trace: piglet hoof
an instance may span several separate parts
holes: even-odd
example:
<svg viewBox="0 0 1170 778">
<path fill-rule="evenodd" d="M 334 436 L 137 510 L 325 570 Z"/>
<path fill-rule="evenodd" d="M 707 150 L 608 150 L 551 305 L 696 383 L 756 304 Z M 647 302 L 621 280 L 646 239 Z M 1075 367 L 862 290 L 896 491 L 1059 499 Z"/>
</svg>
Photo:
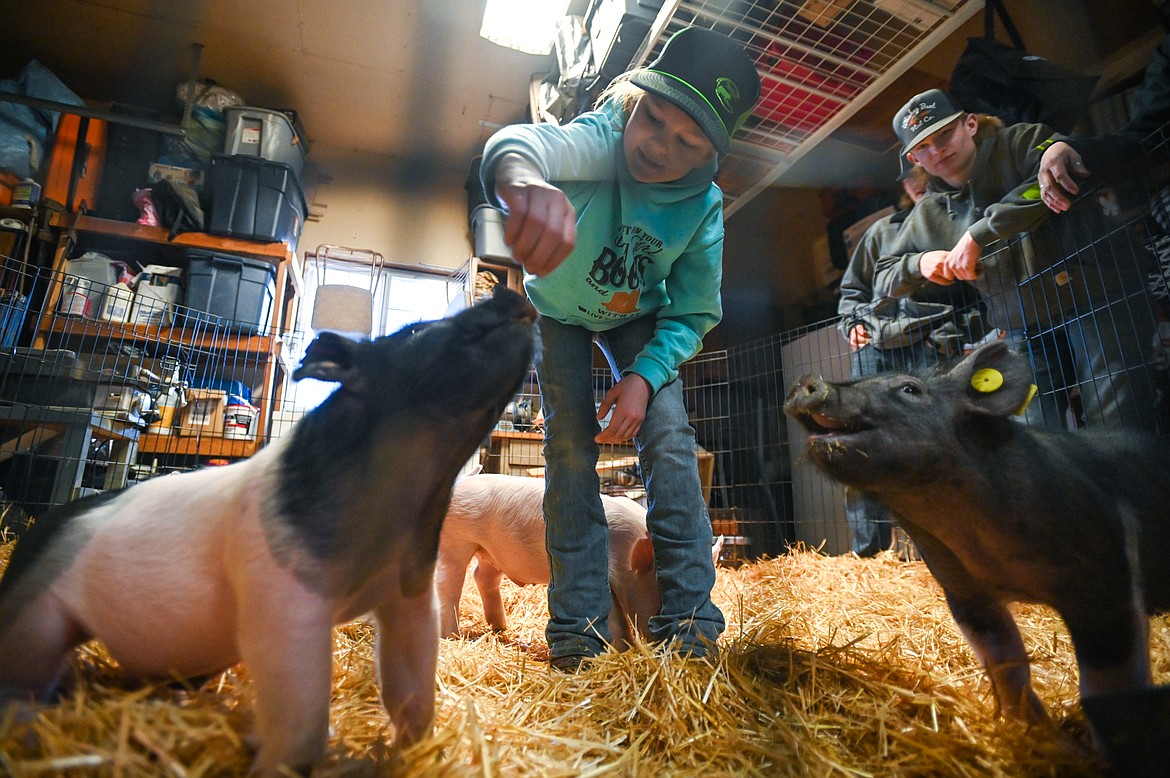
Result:
<svg viewBox="0 0 1170 778">
<path fill-rule="evenodd" d="M 39 718 L 38 706 L 28 695 L 21 697 L 14 695 L 5 697 L 3 690 L 0 690 L 0 721 L 4 721 L 9 732 L 22 732 L 15 740 L 31 751 L 39 750 L 40 738 L 32 724 Z"/>
<path fill-rule="evenodd" d="M 1000 706 L 1000 712 L 1005 718 L 1016 721 L 1028 727 L 1048 725 L 1052 723 L 1048 714 L 1038 696 L 1029 688 L 1023 692 L 1020 698 Z"/>
<path fill-rule="evenodd" d="M 396 743 L 401 748 L 408 748 L 431 737 L 433 733 L 433 719 L 428 715 L 425 721 L 404 721 L 400 720 L 395 722 Z"/>
<path fill-rule="evenodd" d="M 407 748 L 432 736 L 434 721 L 434 698 L 423 694 L 411 694 L 407 700 L 392 703 L 383 696 L 383 703 L 390 715 L 394 727 L 395 745 L 401 748 Z"/>
<path fill-rule="evenodd" d="M 1170 760 L 1170 686 L 1132 689 L 1082 697 L 1082 707 L 1093 731 L 1093 742 L 1098 754 L 1104 755 L 1116 775 L 1135 776 L 1148 776 L 1163 775 Z"/>
</svg>

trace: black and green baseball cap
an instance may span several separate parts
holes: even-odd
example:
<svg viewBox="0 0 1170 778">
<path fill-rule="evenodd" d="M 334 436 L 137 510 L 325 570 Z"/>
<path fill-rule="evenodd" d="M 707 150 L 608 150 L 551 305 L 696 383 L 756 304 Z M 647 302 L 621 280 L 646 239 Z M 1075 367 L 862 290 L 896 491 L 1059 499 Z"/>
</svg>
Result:
<svg viewBox="0 0 1170 778">
<path fill-rule="evenodd" d="M 645 67 L 632 71 L 630 81 L 648 91 L 669 100 L 687 112 L 706 133 L 721 155 L 730 149 L 730 138 L 750 114 L 760 94 L 760 80 L 754 64 L 741 45 L 721 33 L 706 28 L 688 27 L 677 32 L 669 39 L 657 58 Z"/>
</svg>

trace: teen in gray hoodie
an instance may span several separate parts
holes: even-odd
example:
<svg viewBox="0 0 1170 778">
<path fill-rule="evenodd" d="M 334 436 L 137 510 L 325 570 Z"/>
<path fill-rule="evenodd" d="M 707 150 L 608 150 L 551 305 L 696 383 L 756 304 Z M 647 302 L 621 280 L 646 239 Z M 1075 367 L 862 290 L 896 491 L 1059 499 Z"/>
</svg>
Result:
<svg viewBox="0 0 1170 778">
<path fill-rule="evenodd" d="M 1153 330 L 1152 308 L 1143 278 L 1150 258 L 1117 224 L 1110 224 L 1089 202 L 1080 212 L 1053 218 L 1040 196 L 1037 175 L 1042 154 L 1048 146 L 1064 137 L 1045 125 L 1024 123 L 996 128 L 998 121 L 961 111 L 940 89 L 916 95 L 895 115 L 894 129 L 902 143 L 903 163 L 919 164 L 931 174 L 927 197 L 917 204 L 877 264 L 876 288 L 889 295 L 909 295 L 927 282 L 971 281 L 985 298 L 988 321 L 1014 341 L 1026 344 L 1035 370 L 1038 392 L 1026 415 L 1028 422 L 1064 426 L 1069 391 L 1077 387 L 1086 424 L 1149 426 L 1153 411 L 1153 394 L 1147 362 Z"/>
</svg>

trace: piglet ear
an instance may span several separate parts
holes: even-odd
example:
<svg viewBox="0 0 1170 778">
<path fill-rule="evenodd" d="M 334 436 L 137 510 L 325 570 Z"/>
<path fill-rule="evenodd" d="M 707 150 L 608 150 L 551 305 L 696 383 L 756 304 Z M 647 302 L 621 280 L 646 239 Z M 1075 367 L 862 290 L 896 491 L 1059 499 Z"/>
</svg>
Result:
<svg viewBox="0 0 1170 778">
<path fill-rule="evenodd" d="M 653 547 L 649 535 L 644 535 L 636 541 L 631 548 L 630 553 L 630 570 L 636 573 L 647 573 L 653 571 L 654 567 Z"/>
<path fill-rule="evenodd" d="M 965 398 L 964 406 L 973 413 L 990 416 L 1005 417 L 1023 412 L 1036 390 L 1031 369 L 1025 357 L 1012 350 L 1005 341 L 997 340 L 980 347 L 956 366 L 948 376 Z"/>
<path fill-rule="evenodd" d="M 293 373 L 293 379 L 314 378 L 326 381 L 334 381 L 344 383 L 354 375 L 360 344 L 330 331 L 323 331 L 310 344 L 300 365 Z"/>
</svg>

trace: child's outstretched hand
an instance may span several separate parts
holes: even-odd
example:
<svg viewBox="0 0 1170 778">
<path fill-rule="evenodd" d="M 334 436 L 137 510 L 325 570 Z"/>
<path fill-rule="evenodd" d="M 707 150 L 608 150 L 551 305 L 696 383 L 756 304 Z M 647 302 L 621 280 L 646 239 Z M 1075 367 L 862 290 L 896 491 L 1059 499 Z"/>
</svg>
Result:
<svg viewBox="0 0 1170 778">
<path fill-rule="evenodd" d="M 505 225 L 504 240 L 512 248 L 513 259 L 528 271 L 538 276 L 546 275 L 556 268 L 568 255 L 576 244 L 576 211 L 562 191 L 544 180 L 534 165 L 515 153 L 503 157 L 497 166 L 495 188 L 497 196 L 509 208 Z"/>
<path fill-rule="evenodd" d="M 644 420 L 651 392 L 648 382 L 638 374 L 630 373 L 625 376 L 608 391 L 601 401 L 597 416 L 600 422 L 609 412 L 612 406 L 613 412 L 608 426 L 595 437 L 595 441 L 600 444 L 616 444 L 630 440 L 639 432 Z"/>
</svg>

